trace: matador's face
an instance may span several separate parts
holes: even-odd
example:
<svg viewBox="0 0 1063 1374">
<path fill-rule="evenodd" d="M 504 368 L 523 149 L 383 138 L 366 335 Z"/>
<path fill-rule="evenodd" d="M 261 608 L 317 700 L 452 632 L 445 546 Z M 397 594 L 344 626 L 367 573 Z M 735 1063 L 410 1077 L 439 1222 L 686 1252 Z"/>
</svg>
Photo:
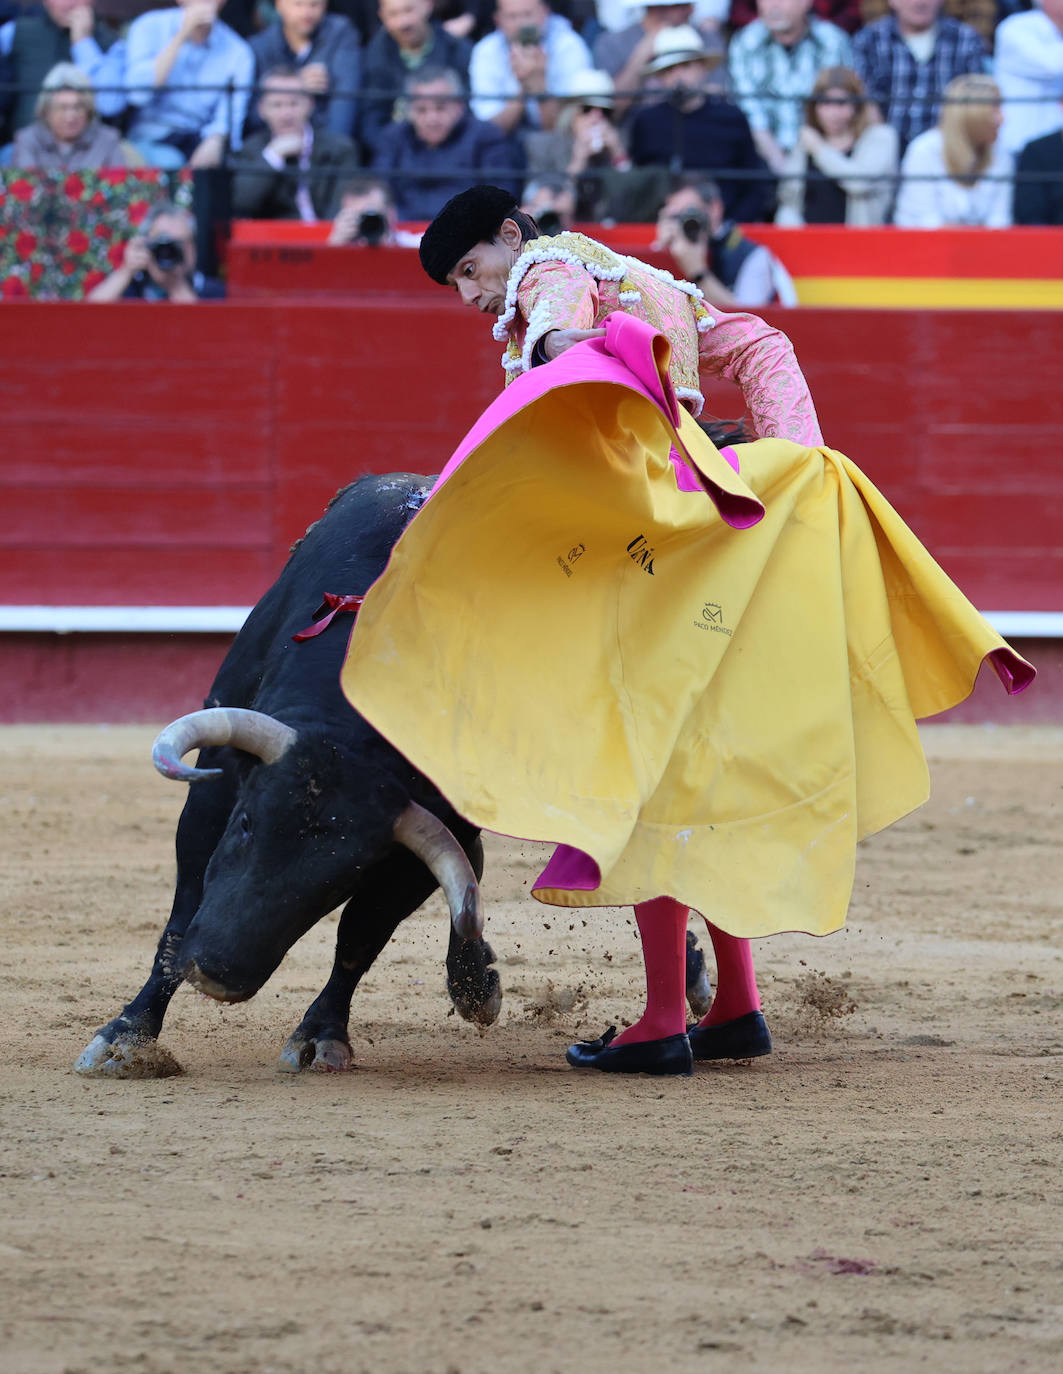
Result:
<svg viewBox="0 0 1063 1374">
<path fill-rule="evenodd" d="M 492 242 L 479 242 L 466 252 L 447 276 L 447 282 L 454 286 L 463 304 L 474 307 L 482 312 L 497 315 L 503 312 L 509 274 L 520 250 L 522 240 L 519 226 L 512 220 L 506 219 Z"/>
</svg>

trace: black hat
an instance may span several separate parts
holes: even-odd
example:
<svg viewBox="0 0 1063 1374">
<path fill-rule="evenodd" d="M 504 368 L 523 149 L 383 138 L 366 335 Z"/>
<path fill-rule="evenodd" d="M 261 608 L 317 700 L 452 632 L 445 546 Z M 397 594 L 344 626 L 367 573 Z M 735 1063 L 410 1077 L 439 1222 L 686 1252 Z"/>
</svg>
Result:
<svg viewBox="0 0 1063 1374">
<path fill-rule="evenodd" d="M 477 185 L 451 198 L 431 222 L 422 237 L 419 248 L 421 263 L 429 277 L 441 285 L 447 285 L 446 278 L 463 256 L 479 242 L 492 242 L 504 221 L 519 211 L 518 203 L 511 192 L 489 185 Z"/>
</svg>

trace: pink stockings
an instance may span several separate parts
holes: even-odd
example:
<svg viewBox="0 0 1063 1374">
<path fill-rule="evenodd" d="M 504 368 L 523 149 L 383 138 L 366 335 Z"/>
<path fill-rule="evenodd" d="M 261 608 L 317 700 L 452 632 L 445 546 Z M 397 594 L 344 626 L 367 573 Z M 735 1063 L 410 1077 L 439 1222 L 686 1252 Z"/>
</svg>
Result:
<svg viewBox="0 0 1063 1374">
<path fill-rule="evenodd" d="M 642 943 L 646 972 L 647 1006 L 642 1018 L 616 1038 L 615 1045 L 663 1038 L 682 1033 L 686 1024 L 685 981 L 686 932 L 688 909 L 671 898 L 662 897 L 635 905 L 634 911 Z M 700 1025 L 718 1025 L 761 1008 L 749 942 L 727 934 L 707 921 L 717 965 L 717 985 L 713 1004 Z"/>
</svg>

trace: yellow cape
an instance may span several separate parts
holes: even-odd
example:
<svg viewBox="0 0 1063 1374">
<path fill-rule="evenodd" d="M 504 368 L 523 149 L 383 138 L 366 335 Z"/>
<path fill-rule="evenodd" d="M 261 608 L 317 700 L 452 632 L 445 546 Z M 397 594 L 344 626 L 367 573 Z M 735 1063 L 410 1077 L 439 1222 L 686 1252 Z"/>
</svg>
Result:
<svg viewBox="0 0 1063 1374">
<path fill-rule="evenodd" d="M 476 447 L 415 517 L 360 612 L 340 681 L 349 701 L 439 787 L 459 812 L 484 829 L 584 850 L 598 866 L 600 883 L 588 892 L 540 886 L 537 897 L 564 906 L 627 904 L 667 894 L 703 913 L 732 934 L 749 937 L 796 929 L 824 935 L 843 925 L 851 891 L 856 841 L 918 807 L 929 794 L 929 778 L 914 719 L 946 710 L 969 694 L 984 656 L 1008 647 L 945 575 L 867 478 L 842 454 L 771 439 L 738 447 L 740 479 L 687 415 L 678 432 L 701 472 L 762 499 L 767 513 L 752 529 L 727 526 L 706 494 L 679 490 L 668 454 L 673 428 L 648 399 L 616 385 L 586 384 L 547 391 Z"/>
</svg>

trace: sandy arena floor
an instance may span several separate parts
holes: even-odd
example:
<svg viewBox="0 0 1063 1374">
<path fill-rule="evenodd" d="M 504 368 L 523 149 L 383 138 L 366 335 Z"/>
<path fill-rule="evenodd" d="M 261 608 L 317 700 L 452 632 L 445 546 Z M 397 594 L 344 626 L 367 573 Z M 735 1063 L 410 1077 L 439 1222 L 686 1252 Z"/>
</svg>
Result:
<svg viewBox="0 0 1063 1374">
<path fill-rule="evenodd" d="M 334 922 L 320 924 L 256 1001 L 227 1010 L 182 989 L 163 1037 L 187 1072 L 164 1081 L 84 1081 L 70 1070 L 77 1052 L 143 982 L 171 898 L 173 829 L 184 795 L 150 769 L 151 729 L 29 727 L 0 730 L 0 919 L 4 940 L 0 1096 L 0 1372 L 10 1374 L 146 1374 L 209 1370 L 214 1374 L 639 1374 L 643 1371 L 1057 1371 L 1063 1367 L 1063 937 L 1063 731 L 942 727 L 926 732 L 936 789 L 928 807 L 862 847 L 849 930 L 822 942 L 791 936 L 759 944 L 758 962 L 777 1053 L 751 1066 L 700 1067 L 692 1081 L 577 1076 L 562 1061 L 566 1043 L 638 1011 L 641 969 L 633 929 L 619 912 L 552 913 L 524 895 L 541 851 L 493 841 L 484 892 L 507 999 L 499 1023 L 483 1035 L 450 1015 L 442 987 L 447 918 L 438 899 L 405 925 L 357 995 L 352 1025 L 358 1070 L 349 1076 L 280 1076 L 272 1066 L 278 1050 L 327 975 Z"/>
</svg>

